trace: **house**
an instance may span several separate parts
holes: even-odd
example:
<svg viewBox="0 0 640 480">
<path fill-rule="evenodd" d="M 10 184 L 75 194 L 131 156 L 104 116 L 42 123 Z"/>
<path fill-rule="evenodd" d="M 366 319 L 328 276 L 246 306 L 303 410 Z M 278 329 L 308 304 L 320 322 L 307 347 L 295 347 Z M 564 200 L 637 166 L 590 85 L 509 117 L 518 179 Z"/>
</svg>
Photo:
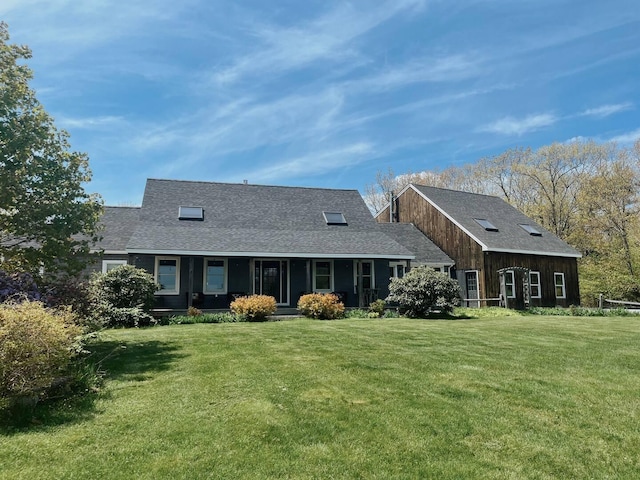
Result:
<svg viewBox="0 0 640 480">
<path fill-rule="evenodd" d="M 498 197 L 411 184 L 403 188 L 384 209 L 376 214 L 375 218 L 379 223 L 396 222 L 411 222 L 450 257 L 456 262 L 451 275 L 458 279 L 466 304 L 472 306 L 501 303 L 511 307 L 521 308 L 526 305 L 541 306 L 561 306 L 578 305 L 580 300 L 579 293 L 577 260 L 581 255 L 576 250 Z"/>
<path fill-rule="evenodd" d="M 183 310 L 192 305 L 205 309 L 227 308 L 235 296 L 255 293 L 274 296 L 279 308 L 295 307 L 300 296 L 308 292 L 337 292 L 347 306 L 366 306 L 371 300 L 387 297 L 390 274 L 397 265 L 409 267 L 416 256 L 411 249 L 404 246 L 375 221 L 357 190 L 346 190 L 149 179 L 146 185 L 141 208 L 107 207 L 102 218 L 103 238 L 97 248 L 104 250 L 101 268 L 104 272 L 119 264 L 128 263 L 145 269 L 153 274 L 161 289 L 157 294 L 157 309 Z M 452 264 L 450 260 L 440 251 L 435 261 L 441 268 Z"/>
<path fill-rule="evenodd" d="M 410 267 L 424 265 L 441 272 L 448 274 L 456 263 L 439 248 L 414 225 L 410 223 L 395 223 L 379 223 L 382 232 L 390 237 L 413 253 L 415 257 L 411 262 Z M 390 264 L 390 277 L 402 277 L 404 273 L 408 268 L 405 262 L 397 261 L 392 261 Z"/>
</svg>

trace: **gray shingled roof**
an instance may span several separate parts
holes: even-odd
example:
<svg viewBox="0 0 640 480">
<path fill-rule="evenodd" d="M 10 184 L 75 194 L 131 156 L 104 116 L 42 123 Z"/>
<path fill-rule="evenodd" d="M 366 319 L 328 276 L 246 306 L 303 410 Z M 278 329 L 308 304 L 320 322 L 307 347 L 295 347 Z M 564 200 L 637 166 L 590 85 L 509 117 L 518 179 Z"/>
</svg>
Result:
<svg viewBox="0 0 640 480">
<path fill-rule="evenodd" d="M 182 253 L 250 256 L 260 254 L 279 256 L 349 256 L 369 258 L 414 258 L 411 252 L 381 232 L 357 190 L 341 190 L 166 180 L 148 179 L 144 194 L 139 223 L 126 247 L 133 253 Z M 179 206 L 204 207 L 204 220 L 178 220 Z M 348 225 L 326 225 L 322 211 L 343 213 Z"/>
<path fill-rule="evenodd" d="M 107 252 L 124 252 L 133 233 L 138 226 L 140 214 L 140 207 L 112 207 L 106 206 L 99 223 L 104 228 L 99 232 L 102 238 L 95 247 L 106 251 Z"/>
<path fill-rule="evenodd" d="M 410 185 L 431 202 L 441 211 L 470 235 L 487 251 L 495 251 L 521 253 L 531 253 L 545 255 L 580 257 L 579 252 L 512 206 L 498 197 L 418 185 Z M 476 218 L 487 219 L 497 228 L 497 232 L 487 231 L 474 220 Z M 519 224 L 527 224 L 532 225 L 541 232 L 543 236 L 532 236 L 523 229 Z"/>
<path fill-rule="evenodd" d="M 382 231 L 412 252 L 416 258 L 411 263 L 420 264 L 454 265 L 456 263 L 449 257 L 415 226 L 411 223 L 380 223 L 378 224 Z"/>
</svg>

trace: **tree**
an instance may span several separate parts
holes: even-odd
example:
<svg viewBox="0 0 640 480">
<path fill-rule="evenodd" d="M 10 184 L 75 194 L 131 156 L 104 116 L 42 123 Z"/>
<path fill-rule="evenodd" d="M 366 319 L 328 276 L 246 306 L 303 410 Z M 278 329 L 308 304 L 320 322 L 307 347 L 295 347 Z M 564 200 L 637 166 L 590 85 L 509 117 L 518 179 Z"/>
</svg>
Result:
<svg viewBox="0 0 640 480">
<path fill-rule="evenodd" d="M 23 62 L 32 57 L 29 47 L 9 43 L 8 25 L 0 21 L 0 254 L 4 260 L 3 267 L 8 270 L 36 273 L 43 267 L 45 272 L 74 274 L 80 271 L 86 263 L 92 242 L 97 241 L 97 224 L 101 211 L 101 201 L 98 195 L 86 193 L 83 187 L 91 178 L 87 154 L 70 151 L 69 134 L 55 127 L 53 119 L 44 109 L 29 86 L 34 73 Z"/>
</svg>

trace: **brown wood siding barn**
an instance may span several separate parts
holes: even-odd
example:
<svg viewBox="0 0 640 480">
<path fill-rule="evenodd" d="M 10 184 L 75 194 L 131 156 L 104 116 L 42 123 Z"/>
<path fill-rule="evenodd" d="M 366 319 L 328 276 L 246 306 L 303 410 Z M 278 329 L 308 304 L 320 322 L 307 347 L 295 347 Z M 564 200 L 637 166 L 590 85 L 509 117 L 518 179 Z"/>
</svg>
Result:
<svg viewBox="0 0 640 480">
<path fill-rule="evenodd" d="M 477 271 L 477 280 L 478 298 L 485 299 L 499 298 L 500 292 L 500 279 L 498 270 L 511 267 L 524 267 L 540 274 L 540 298 L 531 298 L 531 305 L 540 306 L 566 306 L 579 304 L 577 258 L 549 255 L 539 255 L 520 253 L 508 253 L 496 251 L 483 251 L 482 246 L 413 188 L 406 188 L 393 201 L 393 221 L 412 223 L 436 245 L 455 261 L 455 269 L 465 298 L 465 272 Z M 509 304 L 519 308 L 524 307 L 522 278 L 514 274 L 516 298 Z M 564 273 L 566 298 L 556 298 L 554 273 Z M 391 222 L 389 205 L 376 215 L 376 220 L 381 223 Z"/>
</svg>

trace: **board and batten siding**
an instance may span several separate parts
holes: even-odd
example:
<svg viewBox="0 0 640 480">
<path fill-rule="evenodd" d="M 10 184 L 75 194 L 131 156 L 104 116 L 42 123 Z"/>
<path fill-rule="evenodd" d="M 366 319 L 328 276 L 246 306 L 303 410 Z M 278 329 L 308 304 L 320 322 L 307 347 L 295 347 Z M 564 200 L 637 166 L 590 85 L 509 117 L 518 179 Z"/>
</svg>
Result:
<svg viewBox="0 0 640 480">
<path fill-rule="evenodd" d="M 541 299 L 531 299 L 531 305 L 552 307 L 557 306 L 567 307 L 571 305 L 579 305 L 580 301 L 578 285 L 578 275 L 577 262 L 575 258 L 530 255 L 524 254 L 493 252 L 485 252 L 485 283 L 487 287 L 487 296 L 498 297 L 500 290 L 498 270 L 511 267 L 524 267 L 540 273 Z M 557 299 L 555 295 L 555 280 L 554 276 L 555 272 L 564 274 L 565 281 L 566 299 Z M 518 275 L 515 275 L 517 296 L 522 301 L 522 282 Z M 523 307 L 519 303 L 517 307 Z"/>
<path fill-rule="evenodd" d="M 478 290 L 480 298 L 497 298 L 500 293 L 499 269 L 511 267 L 523 267 L 540 272 L 541 284 L 541 298 L 532 300 L 532 305 L 549 306 L 567 306 L 579 304 L 579 295 L 577 262 L 576 258 L 497 252 L 484 252 L 481 246 L 413 189 L 409 187 L 395 201 L 395 221 L 403 223 L 412 223 L 436 245 L 455 261 L 455 268 L 458 273 L 466 271 L 478 271 Z M 556 272 L 565 274 L 566 299 L 556 299 L 554 275 Z M 389 206 L 375 218 L 380 223 L 390 222 Z M 518 302 L 522 303 L 522 279 L 516 279 L 516 291 L 518 291 Z"/>
</svg>

